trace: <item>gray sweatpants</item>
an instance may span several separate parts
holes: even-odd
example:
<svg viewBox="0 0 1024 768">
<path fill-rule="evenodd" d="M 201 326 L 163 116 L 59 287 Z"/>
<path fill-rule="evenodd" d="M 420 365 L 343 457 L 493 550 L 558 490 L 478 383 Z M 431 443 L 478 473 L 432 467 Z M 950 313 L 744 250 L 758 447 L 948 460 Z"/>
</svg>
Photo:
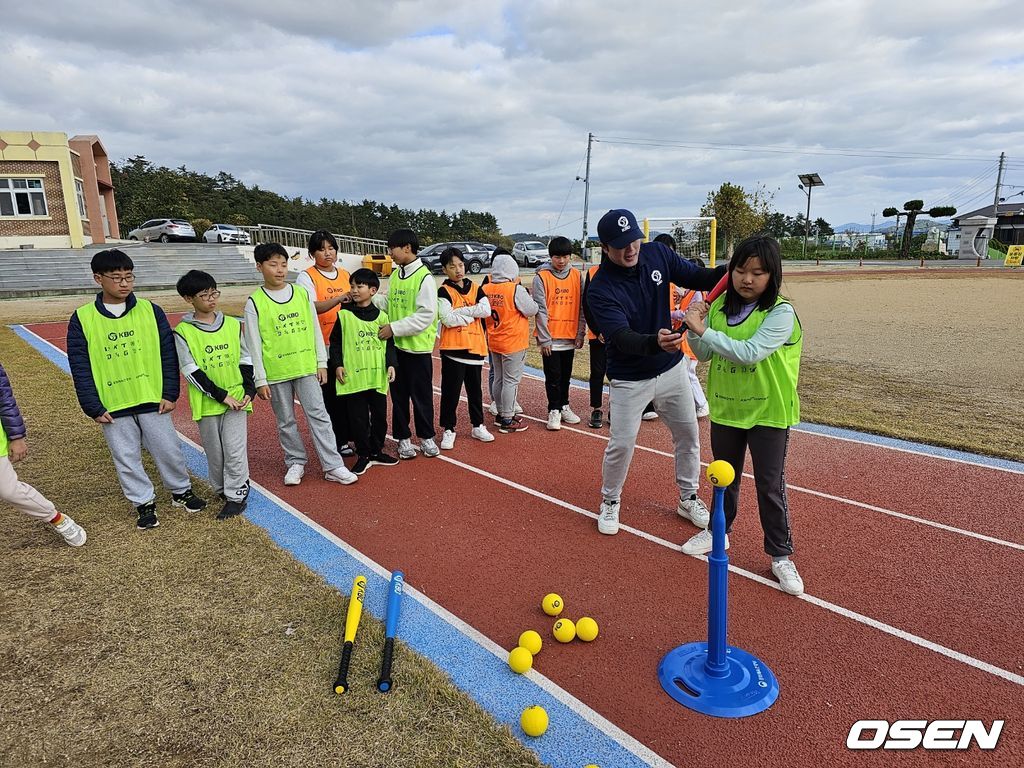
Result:
<svg viewBox="0 0 1024 768">
<path fill-rule="evenodd" d="M 165 486 L 176 495 L 190 489 L 191 483 L 183 455 L 179 438 L 174 428 L 171 415 L 151 412 L 140 414 L 116 417 L 113 422 L 101 425 L 114 462 L 117 477 L 126 498 L 135 506 L 148 503 L 156 497 L 154 487 L 145 471 L 142 461 L 142 447 L 146 449 L 152 457 Z"/>
<path fill-rule="evenodd" d="M 519 387 L 524 369 L 526 350 L 511 354 L 503 354 L 491 353 L 491 365 L 494 377 L 491 388 L 491 396 L 498 408 L 499 417 L 510 418 L 514 415 L 514 409 Z"/>
<path fill-rule="evenodd" d="M 24 514 L 34 518 L 49 522 L 56 516 L 57 511 L 53 503 L 36 490 L 33 486 L 20 481 L 8 456 L 1 456 L 0 461 L 0 501 L 11 505 Z"/>
<path fill-rule="evenodd" d="M 304 411 L 310 434 L 324 473 L 343 466 L 344 462 L 339 454 L 331 421 L 324 405 L 321 387 L 315 375 L 311 374 L 292 380 L 270 384 L 272 408 L 276 417 L 279 439 L 285 458 L 286 467 L 307 464 L 307 454 L 296 422 L 294 401 L 298 400 Z"/>
<path fill-rule="evenodd" d="M 248 415 L 244 410 L 238 411 L 228 410 L 222 414 L 206 416 L 199 420 L 198 425 L 209 468 L 209 482 L 216 494 L 223 494 L 228 501 L 243 502 L 247 497 L 249 489 L 249 472 L 247 452 L 247 427 Z"/>
<path fill-rule="evenodd" d="M 676 480 L 681 498 L 688 498 L 697 491 L 700 468 L 700 454 L 699 437 L 694 401 L 685 365 L 681 362 L 655 378 L 639 381 L 609 380 L 610 412 L 615 415 L 610 425 L 610 438 L 604 454 L 602 476 L 602 494 L 605 501 L 618 501 L 632 460 L 642 415 L 647 404 L 653 402 L 654 408 L 671 433 L 674 445 Z"/>
</svg>

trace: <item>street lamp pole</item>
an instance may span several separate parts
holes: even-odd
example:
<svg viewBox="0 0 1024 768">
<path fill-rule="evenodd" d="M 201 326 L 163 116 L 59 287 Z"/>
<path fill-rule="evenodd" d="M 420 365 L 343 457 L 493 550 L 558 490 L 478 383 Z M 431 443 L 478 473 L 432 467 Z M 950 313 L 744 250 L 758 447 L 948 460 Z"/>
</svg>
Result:
<svg viewBox="0 0 1024 768">
<path fill-rule="evenodd" d="M 810 208 L 811 192 L 812 188 L 825 185 L 818 173 L 809 173 L 807 174 L 800 174 L 798 177 L 801 183 L 798 187 L 805 192 L 807 199 L 807 205 L 805 219 L 805 233 L 802 252 L 802 259 L 806 260 L 807 241 L 809 236 L 810 222 Z"/>
</svg>

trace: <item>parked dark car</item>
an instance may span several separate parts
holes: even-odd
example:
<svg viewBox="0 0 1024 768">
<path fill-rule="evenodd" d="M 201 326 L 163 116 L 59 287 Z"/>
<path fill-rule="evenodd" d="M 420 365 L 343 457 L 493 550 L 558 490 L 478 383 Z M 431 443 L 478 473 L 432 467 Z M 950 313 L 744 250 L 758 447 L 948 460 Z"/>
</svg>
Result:
<svg viewBox="0 0 1024 768">
<path fill-rule="evenodd" d="M 461 241 L 457 242 L 445 242 L 432 245 L 419 251 L 419 256 L 424 263 L 434 274 L 442 274 L 443 270 L 440 263 L 440 254 L 449 247 L 457 248 L 462 251 L 467 273 L 478 274 L 485 268 L 489 267 L 491 263 L 491 255 L 485 250 L 479 249 L 476 243 Z"/>
</svg>

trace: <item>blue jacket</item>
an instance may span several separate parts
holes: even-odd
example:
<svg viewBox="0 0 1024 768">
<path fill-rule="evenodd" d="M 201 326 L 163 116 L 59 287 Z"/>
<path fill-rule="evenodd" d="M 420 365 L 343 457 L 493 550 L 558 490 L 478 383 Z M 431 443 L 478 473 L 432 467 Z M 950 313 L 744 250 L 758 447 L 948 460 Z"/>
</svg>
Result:
<svg viewBox="0 0 1024 768">
<path fill-rule="evenodd" d="M 77 311 L 71 315 L 67 333 L 67 346 L 68 360 L 80 406 L 86 415 L 94 419 L 107 412 L 101 401 L 94 381 L 90 362 L 88 344 Z M 154 304 L 153 308 L 159 335 L 162 372 L 163 376 L 162 399 L 172 402 L 177 401 L 180 391 L 178 359 L 173 334 L 162 308 Z M 160 403 L 146 403 L 135 407 L 111 413 L 115 417 L 157 411 Z M 101 292 L 95 298 L 96 309 L 105 317 L 114 318 L 103 305 Z M 126 314 L 130 313 L 137 304 L 137 297 L 132 293 L 126 299 Z"/>
<path fill-rule="evenodd" d="M 0 364 L 0 423 L 9 440 L 24 438 L 26 434 L 25 424 L 15 399 L 12 386 L 6 373 Z"/>
<path fill-rule="evenodd" d="M 605 257 L 586 290 L 587 313 L 593 319 L 593 329 L 604 336 L 607 346 L 607 375 L 609 379 L 636 381 L 651 379 L 671 369 L 683 359 L 682 351 L 671 353 L 661 350 L 656 341 L 659 329 L 671 329 L 670 283 L 687 289 L 712 290 L 725 270 L 724 266 L 713 270 L 699 267 L 685 260 L 663 244 L 653 242 L 641 244 L 637 265 L 628 269 L 615 264 Z M 622 349 L 623 332 L 633 340 L 629 351 Z M 648 337 L 642 343 L 643 352 L 636 351 L 637 334 Z"/>
</svg>

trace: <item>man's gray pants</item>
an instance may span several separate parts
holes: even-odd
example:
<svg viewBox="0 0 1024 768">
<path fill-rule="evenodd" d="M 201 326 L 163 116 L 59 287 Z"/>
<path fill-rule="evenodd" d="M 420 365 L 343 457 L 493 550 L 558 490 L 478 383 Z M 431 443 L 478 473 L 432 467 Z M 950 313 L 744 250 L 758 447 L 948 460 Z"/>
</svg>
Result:
<svg viewBox="0 0 1024 768">
<path fill-rule="evenodd" d="M 224 495 L 227 500 L 241 503 L 247 498 L 249 487 L 249 470 L 247 452 L 247 428 L 248 414 L 243 410 L 238 411 L 228 410 L 222 414 L 206 416 L 199 420 L 198 426 L 206 456 L 209 470 L 209 482 L 215 493 Z"/>
<path fill-rule="evenodd" d="M 180 494 L 190 489 L 191 484 L 181 447 L 181 443 L 173 425 L 170 414 L 147 413 L 119 416 L 111 423 L 102 424 L 102 429 L 113 459 L 117 477 L 126 498 L 135 506 L 145 504 L 155 499 L 155 489 L 143 466 L 142 455 L 143 446 L 150 453 L 166 488 L 174 494 Z"/>
<path fill-rule="evenodd" d="M 605 501 L 619 501 L 633 455 L 644 409 L 649 402 L 653 402 L 654 408 L 671 433 L 674 445 L 676 481 L 681 497 L 687 499 L 697 491 L 700 471 L 700 455 L 699 436 L 693 395 L 684 364 L 681 362 L 655 378 L 639 381 L 610 380 L 610 438 L 605 451 L 602 472 L 602 496 Z"/>
<path fill-rule="evenodd" d="M 296 379 L 270 384 L 272 408 L 276 418 L 279 439 L 285 458 L 286 467 L 307 464 L 308 458 L 296 421 L 294 400 L 298 400 L 305 414 L 309 432 L 324 473 L 343 466 L 344 462 L 339 454 L 332 425 L 324 404 L 321 387 L 315 375 L 308 375 Z"/>
</svg>

